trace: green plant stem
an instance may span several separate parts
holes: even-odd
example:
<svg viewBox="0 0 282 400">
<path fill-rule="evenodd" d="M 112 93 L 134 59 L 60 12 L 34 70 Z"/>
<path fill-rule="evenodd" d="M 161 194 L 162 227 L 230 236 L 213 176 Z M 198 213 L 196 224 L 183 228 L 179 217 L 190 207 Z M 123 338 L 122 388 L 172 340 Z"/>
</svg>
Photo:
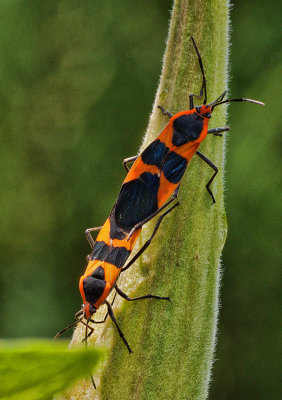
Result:
<svg viewBox="0 0 282 400">
<path fill-rule="evenodd" d="M 139 302 L 123 304 L 121 311 L 114 307 L 118 322 L 134 352 L 130 356 L 115 330 L 111 352 L 102 374 L 100 385 L 100 395 L 96 394 L 96 398 L 116 400 L 152 399 L 205 399 L 207 396 L 215 346 L 220 272 L 220 257 L 227 231 L 223 199 L 223 179 L 224 139 L 209 135 L 199 149 L 220 168 L 212 188 L 217 203 L 213 205 L 205 187 L 213 172 L 203 161 L 194 157 L 182 182 L 179 197 L 181 205 L 166 217 L 151 245 L 140 261 L 123 275 L 119 285 L 132 297 L 149 293 L 171 297 L 171 303 L 154 300 L 144 300 Z M 168 121 L 157 108 L 158 103 L 173 113 L 189 108 L 188 93 L 199 93 L 202 79 L 197 57 L 191 43 L 190 34 L 194 36 L 202 57 L 207 80 L 208 101 L 212 101 L 227 89 L 228 39 L 228 2 L 224 0 L 176 0 L 174 4 L 161 77 L 147 131 L 141 149 L 151 143 Z M 222 106 L 215 110 L 209 127 L 226 126 L 226 108 Z M 150 235 L 156 219 L 142 230 L 143 243 Z M 105 329 L 91 339 L 91 343 L 98 342 L 104 334 Z M 83 330 L 74 336 L 80 341 Z"/>
</svg>

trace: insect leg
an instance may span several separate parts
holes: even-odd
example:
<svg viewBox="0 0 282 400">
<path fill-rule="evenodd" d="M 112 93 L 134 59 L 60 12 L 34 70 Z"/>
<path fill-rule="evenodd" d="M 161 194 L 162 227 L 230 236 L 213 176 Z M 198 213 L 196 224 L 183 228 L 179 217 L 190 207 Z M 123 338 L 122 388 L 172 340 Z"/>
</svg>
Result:
<svg viewBox="0 0 282 400">
<path fill-rule="evenodd" d="M 196 154 L 205 162 L 215 171 L 214 173 L 206 185 L 206 188 L 208 192 L 212 198 L 213 203 L 215 203 L 215 200 L 212 191 L 210 190 L 210 186 L 211 184 L 218 172 L 218 169 L 216 165 L 210 160 L 208 158 L 198 151 L 196 151 Z"/>
<path fill-rule="evenodd" d="M 189 108 L 190 110 L 194 108 L 194 97 L 200 99 L 202 98 L 203 94 L 204 83 L 203 83 L 201 88 L 200 93 L 199 95 L 193 94 L 193 93 L 189 95 Z"/>
<path fill-rule="evenodd" d="M 96 321 L 96 320 L 89 319 L 89 322 L 97 324 L 100 324 L 105 323 L 109 314 L 107 310 L 107 314 L 106 312 L 104 319 L 100 321 Z M 94 328 L 93 328 L 88 325 L 88 327 L 91 331 L 87 336 L 87 338 L 91 336 L 94 331 Z M 111 302 L 111 306 L 113 305 L 117 295 L 117 292 L 115 292 L 114 296 Z M 83 342 L 87 339 L 85 338 L 81 341 Z M 81 322 L 86 326 L 86 325 L 82 320 Z"/>
<path fill-rule="evenodd" d="M 135 225 L 128 234 L 127 241 L 129 240 L 136 230 L 140 229 L 144 224 L 148 222 L 158 214 L 164 209 L 172 202 L 175 200 L 178 195 L 180 184 L 179 184 L 175 190 L 173 194 L 171 199 L 164 204 L 164 205 L 154 212 L 149 216 Z"/>
<path fill-rule="evenodd" d="M 83 340 L 85 343 L 85 347 L 87 350 L 87 344 L 88 346 L 87 339 L 91 334 L 92 334 L 93 330 L 92 331 L 89 335 L 88 332 L 88 325 L 90 320 L 91 322 L 91 318 L 90 316 L 87 320 L 85 334 L 85 338 Z M 96 385 L 94 379 L 91 373 L 90 377 L 94 390 L 98 389 L 96 387 Z"/>
<path fill-rule="evenodd" d="M 215 128 L 208 130 L 207 134 L 213 134 L 215 136 L 222 136 L 222 134 L 220 133 L 228 131 L 231 129 L 228 127 L 218 127 L 220 128 Z"/>
<path fill-rule="evenodd" d="M 94 330 L 95 329 L 85 323 L 84 321 L 79 321 L 84 325 L 88 327 L 86 328 L 91 330 L 90 331 L 85 338 L 81 341 L 83 342 L 93 334 Z M 90 319 L 89 322 L 94 323 L 100 324 L 101 323 L 105 323 L 106 320 L 108 316 L 108 312 L 107 312 L 103 320 L 101 321 L 97 321 Z"/>
<path fill-rule="evenodd" d="M 105 304 L 106 304 L 108 308 L 108 312 L 110 317 L 114 323 L 119 333 L 119 334 L 127 348 L 130 354 L 132 351 L 123 333 L 119 327 L 117 323 L 116 319 L 114 315 L 113 310 L 110 304 L 107 300 L 105 300 Z"/>
<path fill-rule="evenodd" d="M 189 108 L 190 110 L 194 108 L 194 99 L 193 99 L 194 97 L 200 99 L 202 99 L 203 93 L 205 83 L 204 79 L 201 87 L 200 94 L 198 95 L 194 94 L 190 94 L 189 97 L 189 104 L 190 108 Z"/>
<path fill-rule="evenodd" d="M 162 106 L 158 105 L 158 107 L 162 112 L 163 115 L 166 115 L 170 118 L 173 116 L 170 112 L 165 110 Z"/>
<path fill-rule="evenodd" d="M 176 207 L 181 203 L 178 202 L 161 215 L 158 220 L 151 236 L 141 248 L 137 253 L 129 262 L 126 266 L 121 269 L 121 272 L 123 272 L 129 268 L 140 256 L 146 249 L 150 244 L 158 229 L 161 223 L 163 218 Z"/>
<path fill-rule="evenodd" d="M 132 156 L 127 158 L 123 160 L 123 165 L 127 172 L 129 172 L 129 167 L 128 169 L 127 164 L 133 162 L 137 159 L 138 155 L 134 156 Z"/>
<path fill-rule="evenodd" d="M 149 294 L 147 295 L 142 296 L 133 298 L 131 298 L 127 295 L 119 288 L 115 285 L 116 290 L 119 295 L 123 298 L 128 301 L 133 301 L 150 298 L 165 300 L 166 300 L 170 301 L 170 297 L 162 297 L 154 295 Z"/>
<path fill-rule="evenodd" d="M 92 322 L 94 322 L 91 318 L 88 322 L 88 323 L 87 323 L 82 320 L 78 322 L 80 322 L 86 327 L 88 327 L 86 328 L 90 330 L 91 331 L 87 334 L 87 338 L 91 336 L 94 331 L 94 329 L 90 326 L 87 324 L 90 322 L 94 323 Z M 84 342 L 86 338 L 86 337 L 81 341 Z"/>
<path fill-rule="evenodd" d="M 104 319 L 100 321 L 91 321 L 94 322 L 96 324 L 100 324 L 105 323 L 109 314 L 108 311 L 105 315 Z M 114 296 L 111 302 L 111 306 L 113 305 L 116 298 L 117 292 L 115 292 Z"/>
<path fill-rule="evenodd" d="M 85 231 L 85 235 L 92 249 L 93 249 L 95 241 L 94 240 L 91 234 L 92 231 L 97 231 L 101 229 L 103 227 L 101 226 L 97 227 L 95 227 L 86 229 Z"/>
<path fill-rule="evenodd" d="M 94 379 L 92 375 L 90 375 L 90 378 L 93 386 L 95 390 L 97 389 Z"/>
<path fill-rule="evenodd" d="M 89 322 L 96 323 L 96 324 L 105 323 L 106 320 L 108 316 L 108 312 L 107 312 L 103 320 L 99 321 L 97 321 L 90 319 Z M 94 328 L 92 328 L 92 327 L 88 325 L 88 329 L 90 329 L 90 331 L 85 338 L 81 341 L 83 342 L 93 334 L 94 330 Z M 82 324 L 84 324 L 86 327 L 86 323 L 82 321 L 81 320 Z"/>
</svg>

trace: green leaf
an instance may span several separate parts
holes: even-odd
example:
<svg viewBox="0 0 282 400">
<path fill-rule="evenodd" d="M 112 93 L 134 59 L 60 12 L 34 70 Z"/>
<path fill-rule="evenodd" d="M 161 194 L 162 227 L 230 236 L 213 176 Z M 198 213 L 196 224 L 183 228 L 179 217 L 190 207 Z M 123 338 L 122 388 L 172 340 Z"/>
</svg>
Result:
<svg viewBox="0 0 282 400">
<path fill-rule="evenodd" d="M 79 378 L 89 376 L 97 365 L 103 355 L 104 351 L 100 349 L 79 349 L 69 350 L 65 342 L 57 342 L 33 340 L 5 341 L 0 341 L 0 375 L 1 379 L 0 394 L 0 399 L 18 400 L 43 400 L 51 399 L 55 393 L 62 391 Z"/>
</svg>

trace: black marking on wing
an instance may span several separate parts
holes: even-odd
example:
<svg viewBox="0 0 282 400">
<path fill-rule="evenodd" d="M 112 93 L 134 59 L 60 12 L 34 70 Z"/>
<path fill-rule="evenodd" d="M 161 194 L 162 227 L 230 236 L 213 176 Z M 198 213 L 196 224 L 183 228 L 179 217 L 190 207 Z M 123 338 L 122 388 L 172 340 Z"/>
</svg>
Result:
<svg viewBox="0 0 282 400">
<path fill-rule="evenodd" d="M 87 276 L 83 281 L 83 288 L 85 295 L 86 301 L 87 301 L 94 304 L 101 296 L 103 292 L 106 285 L 106 284 L 105 280 L 97 279 L 90 276 Z"/>
<path fill-rule="evenodd" d="M 176 146 L 180 146 L 188 142 L 195 141 L 200 135 L 203 128 L 203 118 L 199 117 L 196 113 L 192 113 L 194 114 L 183 115 L 175 119 L 173 123 L 174 132 L 173 133 L 172 143 Z"/>
<path fill-rule="evenodd" d="M 113 211 L 116 225 L 128 233 L 135 225 L 143 220 L 157 210 L 158 206 L 158 193 L 160 182 L 158 175 L 145 172 L 138 178 L 124 184 L 121 189 L 117 202 Z"/>
<path fill-rule="evenodd" d="M 170 152 L 167 157 L 164 164 L 163 169 L 164 176 L 165 176 L 167 180 L 175 184 L 179 182 L 181 179 L 186 169 L 188 163 L 186 159 L 183 157 L 174 152 Z"/>
<path fill-rule="evenodd" d="M 109 250 L 109 246 L 103 241 L 96 241 L 94 245 L 93 249 L 91 253 L 91 260 L 97 260 L 104 261 L 105 257 L 106 257 Z"/>
<path fill-rule="evenodd" d="M 109 218 L 110 224 L 110 237 L 111 239 L 115 239 L 122 240 L 126 238 L 127 234 L 127 233 L 118 226 L 117 225 L 115 220 L 115 216 L 116 204 L 115 204 Z"/>
<path fill-rule="evenodd" d="M 168 153 L 169 149 L 164 143 L 159 140 L 156 140 L 153 142 L 142 152 L 141 157 L 143 162 L 148 165 L 155 165 L 160 168 L 162 164 L 163 160 L 167 153 Z"/>
<path fill-rule="evenodd" d="M 102 266 L 98 266 L 91 275 L 94 278 L 100 279 L 104 280 L 105 278 L 104 268 Z"/>
<path fill-rule="evenodd" d="M 111 264 L 115 265 L 118 269 L 122 267 L 129 256 L 131 252 L 127 249 L 124 247 L 112 247 L 108 246 L 105 242 L 101 241 L 97 241 L 99 242 L 95 242 L 92 253 L 91 254 L 91 260 L 95 260 L 104 261 Z M 95 272 L 99 267 L 93 272 L 92 277 Z M 95 277 L 99 278 L 98 276 Z"/>
<path fill-rule="evenodd" d="M 110 252 L 105 261 L 114 265 L 118 268 L 121 268 L 125 263 L 131 252 L 124 247 L 113 247 L 110 251 Z"/>
</svg>

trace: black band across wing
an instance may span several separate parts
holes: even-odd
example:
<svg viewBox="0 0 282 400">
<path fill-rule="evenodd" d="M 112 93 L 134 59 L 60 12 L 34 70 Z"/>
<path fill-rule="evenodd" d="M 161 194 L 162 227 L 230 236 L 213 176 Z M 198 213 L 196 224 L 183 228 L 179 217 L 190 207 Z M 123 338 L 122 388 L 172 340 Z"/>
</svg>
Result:
<svg viewBox="0 0 282 400">
<path fill-rule="evenodd" d="M 101 265 L 97 267 L 91 275 L 91 277 L 98 279 L 104 280 L 105 278 L 105 273 L 104 269 Z"/>
<path fill-rule="evenodd" d="M 148 165 L 155 165 L 160 168 L 161 168 L 163 161 L 165 157 L 169 151 L 169 148 L 163 143 L 159 140 L 158 139 L 153 142 L 142 152 L 141 157 L 143 162 Z"/>
<path fill-rule="evenodd" d="M 109 246 L 103 241 L 96 241 L 94 245 L 93 249 L 90 256 L 91 260 L 97 260 L 104 261 L 104 260 L 107 255 L 109 251 Z"/>
<path fill-rule="evenodd" d="M 138 223 L 142 221 L 158 209 L 158 192 L 160 183 L 160 179 L 158 175 L 147 172 L 141 174 L 139 178 L 133 180 L 123 184 L 116 204 L 114 208 L 114 217 L 116 229 L 121 228 L 123 231 L 128 232 Z"/>
<path fill-rule="evenodd" d="M 87 276 L 83 281 L 83 288 L 85 295 L 86 301 L 87 301 L 93 304 L 100 298 L 103 292 L 106 285 L 106 282 L 103 280 L 94 278 L 90 276 Z"/>
<path fill-rule="evenodd" d="M 104 261 L 111 264 L 115 265 L 117 268 L 121 268 L 124 264 L 131 253 L 129 250 L 124 247 L 112 247 L 108 246 L 105 242 L 101 241 L 96 241 L 94 245 L 93 250 L 91 254 L 91 260 L 95 260 Z"/>
<path fill-rule="evenodd" d="M 188 162 L 185 158 L 172 151 L 168 155 L 163 166 L 163 172 L 165 177 L 168 181 L 173 183 L 176 184 L 180 181 L 187 167 Z"/>
</svg>

